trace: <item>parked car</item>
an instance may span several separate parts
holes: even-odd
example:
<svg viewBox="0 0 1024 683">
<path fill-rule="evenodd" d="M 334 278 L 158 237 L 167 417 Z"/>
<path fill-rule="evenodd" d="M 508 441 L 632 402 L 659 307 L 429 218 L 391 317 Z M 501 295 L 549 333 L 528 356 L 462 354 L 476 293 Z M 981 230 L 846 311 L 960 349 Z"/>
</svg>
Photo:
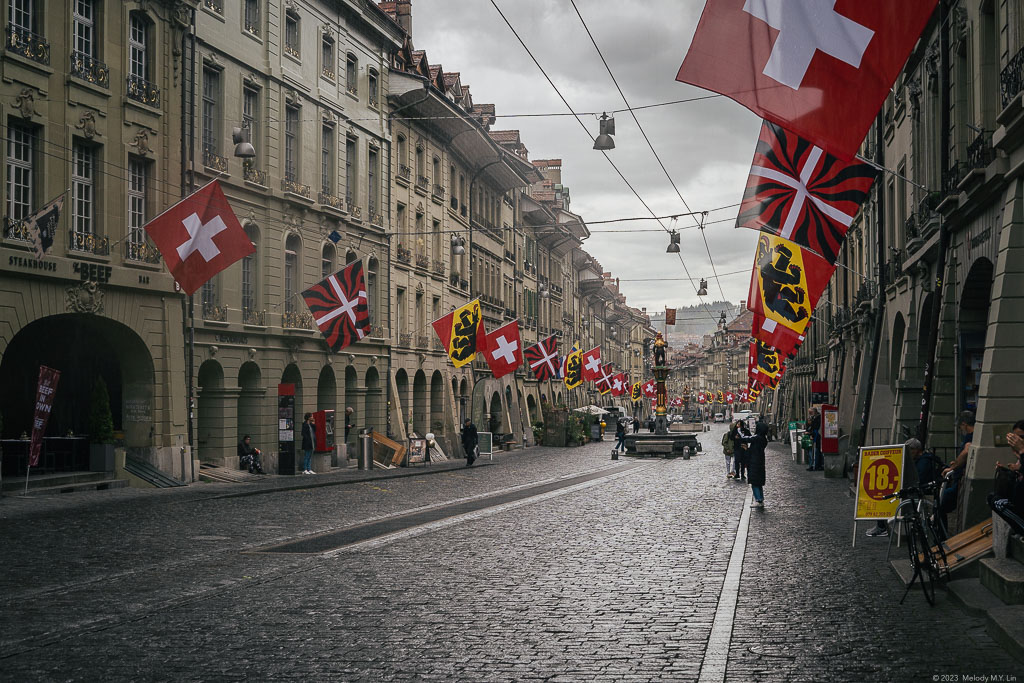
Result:
<svg viewBox="0 0 1024 683">
<path fill-rule="evenodd" d="M 714 422 L 719 423 L 723 422 L 725 421 L 725 417 L 723 413 L 716 413 L 714 416 Z"/>
</svg>

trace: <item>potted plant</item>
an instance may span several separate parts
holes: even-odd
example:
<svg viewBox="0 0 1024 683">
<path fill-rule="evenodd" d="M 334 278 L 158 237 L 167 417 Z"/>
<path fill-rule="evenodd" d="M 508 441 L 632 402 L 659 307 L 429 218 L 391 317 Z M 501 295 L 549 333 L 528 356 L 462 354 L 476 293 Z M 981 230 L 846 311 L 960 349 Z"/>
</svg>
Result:
<svg viewBox="0 0 1024 683">
<path fill-rule="evenodd" d="M 90 471 L 114 471 L 114 441 L 113 422 L 109 402 L 109 396 L 106 384 L 102 377 L 98 377 L 93 389 L 89 419 L 90 455 Z"/>
</svg>

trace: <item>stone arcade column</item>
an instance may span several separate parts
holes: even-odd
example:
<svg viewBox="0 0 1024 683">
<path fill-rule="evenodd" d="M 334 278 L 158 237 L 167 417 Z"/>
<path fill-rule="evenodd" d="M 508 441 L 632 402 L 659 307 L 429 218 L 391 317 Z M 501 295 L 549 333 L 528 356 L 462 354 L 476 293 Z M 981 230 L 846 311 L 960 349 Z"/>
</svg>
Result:
<svg viewBox="0 0 1024 683">
<path fill-rule="evenodd" d="M 1024 195 L 1024 178 L 1017 177 L 1008 186 L 991 293 L 992 301 L 989 316 L 979 394 L 979 406 L 973 441 L 969 453 L 966 482 L 968 486 L 961 499 L 960 519 L 968 526 L 982 520 L 988 513 L 986 498 L 992 489 L 995 462 L 1007 462 L 1013 457 L 1007 446 L 995 446 L 997 437 L 1002 437 L 1017 420 L 1024 419 Z"/>
</svg>

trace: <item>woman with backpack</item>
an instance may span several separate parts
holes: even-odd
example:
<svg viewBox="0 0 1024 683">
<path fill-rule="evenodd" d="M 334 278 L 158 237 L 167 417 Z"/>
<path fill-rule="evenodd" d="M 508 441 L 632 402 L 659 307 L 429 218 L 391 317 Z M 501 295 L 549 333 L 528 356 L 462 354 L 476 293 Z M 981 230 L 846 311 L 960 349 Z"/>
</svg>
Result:
<svg viewBox="0 0 1024 683">
<path fill-rule="evenodd" d="M 725 456 L 727 471 L 727 479 L 735 478 L 736 474 L 736 468 L 734 463 L 735 445 L 735 438 L 737 434 L 737 423 L 731 424 L 729 430 L 723 435 L 722 442 L 723 452 Z"/>
<path fill-rule="evenodd" d="M 735 478 L 741 481 L 745 481 L 748 476 L 749 458 L 748 445 L 743 441 L 744 437 L 750 437 L 750 432 L 746 423 L 741 420 L 734 424 L 736 431 L 733 437 L 734 447 L 735 473 Z"/>
</svg>

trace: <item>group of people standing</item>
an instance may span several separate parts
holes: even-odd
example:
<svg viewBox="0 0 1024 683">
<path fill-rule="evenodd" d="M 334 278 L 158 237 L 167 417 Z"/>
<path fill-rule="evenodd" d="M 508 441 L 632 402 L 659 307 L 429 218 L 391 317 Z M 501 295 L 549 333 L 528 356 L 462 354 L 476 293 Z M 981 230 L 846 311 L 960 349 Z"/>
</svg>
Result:
<svg viewBox="0 0 1024 683">
<path fill-rule="evenodd" d="M 768 443 L 769 427 L 765 422 L 757 421 L 752 435 L 745 421 L 739 420 L 732 424 L 723 437 L 722 444 L 726 460 L 727 478 L 736 481 L 745 481 L 750 484 L 756 507 L 764 507 L 764 497 L 763 488 L 766 480 L 765 449 Z"/>
</svg>

